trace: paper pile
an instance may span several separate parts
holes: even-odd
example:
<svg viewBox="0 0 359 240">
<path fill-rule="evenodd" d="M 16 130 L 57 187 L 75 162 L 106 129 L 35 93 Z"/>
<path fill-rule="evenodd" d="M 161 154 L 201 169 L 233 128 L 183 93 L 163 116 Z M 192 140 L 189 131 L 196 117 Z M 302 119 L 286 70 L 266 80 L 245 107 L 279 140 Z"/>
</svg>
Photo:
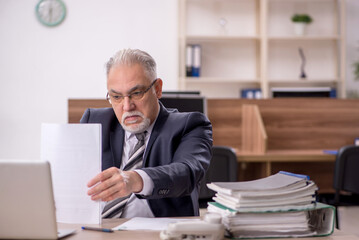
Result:
<svg viewBox="0 0 359 240">
<path fill-rule="evenodd" d="M 252 181 L 240 182 L 217 182 L 207 184 L 208 188 L 216 192 L 214 202 L 210 202 L 208 206 L 208 211 L 222 214 L 223 223 L 231 237 L 240 238 L 282 237 L 297 237 L 312 236 L 320 234 L 331 234 L 332 224 L 334 218 L 329 218 L 325 223 L 327 228 L 324 229 L 312 223 L 314 218 L 320 215 L 329 213 L 326 211 L 320 211 L 320 209 L 327 208 L 331 206 L 316 205 L 316 193 L 318 189 L 315 183 L 308 178 L 307 176 L 285 172 L 280 172 L 268 177 Z M 332 215 L 333 208 L 328 212 Z"/>
</svg>

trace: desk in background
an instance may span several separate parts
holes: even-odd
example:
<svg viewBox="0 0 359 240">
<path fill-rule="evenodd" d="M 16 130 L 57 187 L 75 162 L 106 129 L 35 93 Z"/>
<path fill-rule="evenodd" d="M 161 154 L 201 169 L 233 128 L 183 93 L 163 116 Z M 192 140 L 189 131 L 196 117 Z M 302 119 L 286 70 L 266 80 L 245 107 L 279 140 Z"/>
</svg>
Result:
<svg viewBox="0 0 359 240">
<path fill-rule="evenodd" d="M 213 126 L 213 137 L 215 145 L 224 145 L 239 149 L 237 155 L 239 163 L 239 181 L 253 180 L 274 174 L 281 170 L 309 175 L 319 186 L 319 193 L 333 193 L 333 177 L 335 162 L 335 155 L 325 154 L 322 150 L 337 150 L 342 146 L 352 144 L 359 132 L 359 100 L 354 100 L 315 98 L 279 98 L 275 99 L 250 100 L 246 99 L 208 99 L 208 116 Z"/>
<path fill-rule="evenodd" d="M 279 171 L 283 170 L 291 172 L 295 172 L 302 173 L 311 177 L 311 178 L 320 188 L 319 192 L 332 193 L 332 178 L 331 174 L 334 170 L 335 155 L 327 154 L 320 150 L 269 150 L 261 154 L 250 153 L 237 150 L 236 153 L 240 167 L 241 177 L 244 181 L 249 178 L 259 178 L 264 176 L 268 176 Z M 327 177 L 322 178 L 323 175 Z"/>
<path fill-rule="evenodd" d="M 238 171 L 239 181 L 258 179 L 275 173 L 281 170 L 295 172 L 308 175 L 318 184 L 320 193 L 333 193 L 334 155 L 321 153 L 325 149 L 338 150 L 341 146 L 353 144 L 354 139 L 358 137 L 359 129 L 359 100 L 351 99 L 300 98 L 278 98 L 261 100 L 247 99 L 207 99 L 207 114 L 213 126 L 213 145 L 229 146 L 242 151 L 244 146 L 248 141 L 248 137 L 243 132 L 244 114 L 242 105 L 256 105 L 261 116 L 261 122 L 266 131 L 267 139 L 265 143 L 258 145 L 266 151 L 256 155 L 241 152 L 237 152 L 238 161 L 240 162 Z M 78 123 L 86 108 L 112 107 L 106 99 L 68 99 L 68 123 Z M 259 142 L 254 138 L 250 138 L 253 140 Z M 254 136 L 250 132 L 249 136 Z"/>
<path fill-rule="evenodd" d="M 77 233 L 64 239 L 69 240 L 116 240 L 121 239 L 152 240 L 156 240 L 160 239 L 159 235 L 159 231 L 116 231 L 113 233 L 109 233 L 99 232 L 95 231 L 81 230 L 81 224 L 67 224 L 59 223 L 57 227 L 62 228 L 76 229 Z M 341 232 L 341 231 L 336 230 L 332 235 L 325 237 L 320 237 L 300 238 L 307 240 L 359 240 L 359 237 Z M 125 219 L 104 219 L 101 227 L 108 228 L 112 228 L 121 224 L 127 220 Z M 293 240 L 293 238 L 289 238 L 288 240 Z M 282 238 L 280 240 L 287 240 L 283 238 Z M 90 225 L 93 226 L 98 226 L 96 225 Z"/>
</svg>

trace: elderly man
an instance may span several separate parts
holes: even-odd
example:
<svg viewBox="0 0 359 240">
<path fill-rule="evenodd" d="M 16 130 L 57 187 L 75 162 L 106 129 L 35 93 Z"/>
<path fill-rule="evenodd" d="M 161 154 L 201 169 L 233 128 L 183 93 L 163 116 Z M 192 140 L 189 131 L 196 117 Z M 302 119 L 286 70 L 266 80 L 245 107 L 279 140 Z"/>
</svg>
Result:
<svg viewBox="0 0 359 240">
<path fill-rule="evenodd" d="M 102 172 L 88 182 L 88 193 L 93 200 L 100 200 L 106 202 L 102 215 L 103 218 L 111 218 L 122 217 L 126 218 L 137 217 L 158 217 L 191 216 L 199 215 L 198 201 L 199 185 L 210 163 L 212 142 L 212 127 L 210 122 L 203 114 L 195 112 L 187 113 L 181 113 L 173 109 L 167 109 L 157 100 L 161 98 L 163 81 L 157 77 L 155 60 L 147 53 L 136 49 L 125 49 L 116 53 L 107 63 L 107 97 L 113 108 L 95 109 L 87 109 L 82 118 L 80 123 L 102 123 Z"/>
</svg>

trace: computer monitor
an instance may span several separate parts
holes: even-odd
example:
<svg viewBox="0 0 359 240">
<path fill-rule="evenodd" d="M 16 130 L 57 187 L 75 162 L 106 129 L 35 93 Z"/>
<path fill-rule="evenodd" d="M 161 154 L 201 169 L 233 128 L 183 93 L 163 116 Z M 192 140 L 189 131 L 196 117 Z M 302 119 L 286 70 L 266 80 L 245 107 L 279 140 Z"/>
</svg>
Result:
<svg viewBox="0 0 359 240">
<path fill-rule="evenodd" d="M 333 89 L 329 87 L 275 87 L 271 88 L 271 94 L 273 98 L 290 97 L 318 97 L 331 98 L 335 98 L 336 94 L 335 89 Z"/>
<path fill-rule="evenodd" d="M 207 106 L 206 97 L 195 94 L 185 94 L 181 93 L 177 94 L 170 94 L 166 93 L 161 95 L 163 96 L 160 98 L 160 102 L 167 108 L 174 108 L 178 109 L 179 112 L 200 112 L 206 114 L 207 114 Z"/>
<path fill-rule="evenodd" d="M 162 94 L 167 95 L 200 95 L 200 91 L 163 91 Z"/>
</svg>

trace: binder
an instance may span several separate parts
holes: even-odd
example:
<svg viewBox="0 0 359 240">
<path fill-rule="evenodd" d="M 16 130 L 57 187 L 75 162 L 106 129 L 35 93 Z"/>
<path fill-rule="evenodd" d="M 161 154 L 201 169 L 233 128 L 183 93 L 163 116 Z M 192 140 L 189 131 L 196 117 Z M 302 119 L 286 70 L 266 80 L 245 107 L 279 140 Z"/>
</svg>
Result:
<svg viewBox="0 0 359 240">
<path fill-rule="evenodd" d="M 254 99 L 262 99 L 262 93 L 260 88 L 245 88 L 241 90 L 240 98 L 241 96 L 241 98 Z"/>
<path fill-rule="evenodd" d="M 193 60 L 193 47 L 191 45 L 187 45 L 186 48 L 186 75 L 187 77 L 191 77 L 192 76 Z"/>
<path fill-rule="evenodd" d="M 193 59 L 192 76 L 195 77 L 200 77 L 201 73 L 201 46 L 199 45 L 193 45 Z"/>
<path fill-rule="evenodd" d="M 318 202 L 313 206 L 295 206 L 287 210 L 265 211 L 234 210 L 224 206 L 217 202 L 209 202 L 208 209 L 209 212 L 216 212 L 222 214 L 223 224 L 225 225 L 228 237 L 235 239 L 252 238 L 277 238 L 300 237 L 327 236 L 333 233 L 335 220 L 335 207 L 322 203 Z"/>
</svg>

